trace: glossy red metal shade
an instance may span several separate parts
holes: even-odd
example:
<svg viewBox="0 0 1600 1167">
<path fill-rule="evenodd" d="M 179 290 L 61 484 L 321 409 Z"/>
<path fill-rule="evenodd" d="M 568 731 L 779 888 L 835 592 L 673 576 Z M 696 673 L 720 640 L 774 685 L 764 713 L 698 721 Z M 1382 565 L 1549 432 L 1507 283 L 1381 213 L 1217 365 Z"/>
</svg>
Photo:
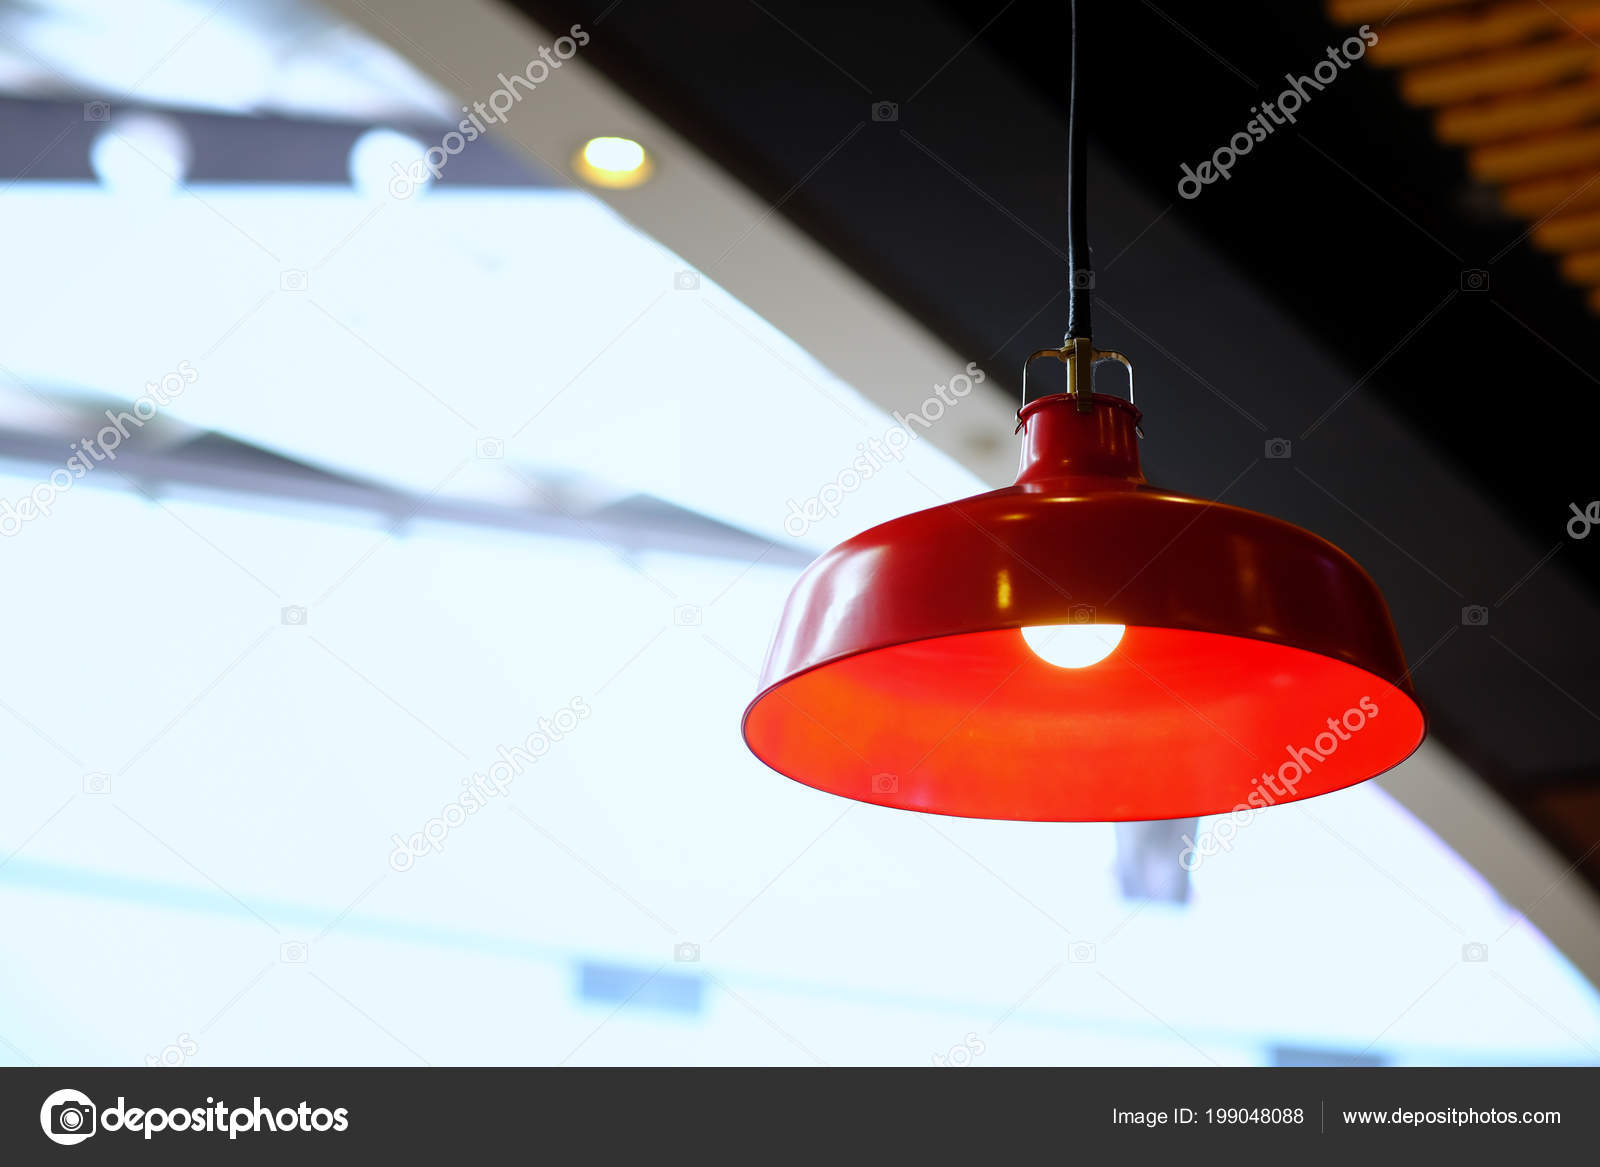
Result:
<svg viewBox="0 0 1600 1167">
<path fill-rule="evenodd" d="M 1138 467 L 1137 409 L 1121 399 L 1097 395 L 1087 413 L 1065 394 L 1030 403 L 1021 413 L 1022 465 L 1016 485 L 892 520 L 848 540 L 813 563 L 794 587 L 766 662 L 759 694 L 746 711 L 743 734 L 753 752 L 779 773 L 833 794 L 905 809 L 972 817 L 1061 821 L 1161 819 L 1261 807 L 1336 790 L 1375 776 L 1409 756 L 1425 733 L 1397 637 L 1377 586 L 1347 554 L 1306 530 L 1267 516 L 1150 487 Z M 1127 631 L 1105 659 L 1078 669 L 1051 665 L 1028 648 L 1020 629 L 1065 624 L 1124 625 Z"/>
</svg>

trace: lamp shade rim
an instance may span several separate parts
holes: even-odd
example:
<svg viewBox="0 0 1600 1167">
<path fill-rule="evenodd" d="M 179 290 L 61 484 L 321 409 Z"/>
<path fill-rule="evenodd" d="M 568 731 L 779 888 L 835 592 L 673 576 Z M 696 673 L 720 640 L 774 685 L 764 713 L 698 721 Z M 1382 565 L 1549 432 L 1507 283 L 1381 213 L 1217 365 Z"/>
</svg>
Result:
<svg viewBox="0 0 1600 1167">
<path fill-rule="evenodd" d="M 1186 818 L 1266 807 L 1249 801 L 1255 782 L 1246 783 L 1242 767 L 1225 794 L 1168 802 L 1134 802 L 1120 814 L 1098 803 L 1077 813 L 1062 813 L 1035 795 L 1015 805 L 986 810 L 941 796 L 913 802 L 903 786 L 891 792 L 872 789 L 874 762 L 862 757 L 864 782 L 849 790 L 822 779 L 804 760 L 786 756 L 752 726 L 761 708 L 770 701 L 791 701 L 781 690 L 851 661 L 914 646 L 973 639 L 985 633 L 956 633 L 946 636 L 847 651 L 770 682 L 748 703 L 741 720 L 741 734 L 748 748 L 768 769 L 814 790 L 890 808 L 960 818 L 1045 822 L 1133 821 Z M 1178 633 L 1203 643 L 1236 641 L 1259 646 L 1293 663 L 1323 662 L 1369 681 L 1382 700 L 1384 713 L 1399 714 L 1399 732 L 1375 757 L 1355 762 L 1355 767 L 1311 787 L 1267 799 L 1266 806 L 1332 793 L 1381 776 L 1411 758 L 1427 738 L 1427 714 L 1409 690 L 1356 663 L 1270 639 L 1179 628 L 1147 629 L 1129 628 L 1128 632 Z M 870 712 L 853 704 L 851 726 L 861 725 Z M 1066 771 L 1057 777 L 1062 789 L 1068 789 L 1077 777 Z M 812 714 L 796 705 L 797 716 L 814 721 Z M 1017 625 L 989 630 L 995 634 L 1016 631 Z M 1356 703 L 1356 689 L 1349 689 L 1351 704 Z M 1261 692 L 1255 699 L 1270 700 L 1272 695 Z M 838 739 L 831 727 L 825 733 Z"/>
</svg>

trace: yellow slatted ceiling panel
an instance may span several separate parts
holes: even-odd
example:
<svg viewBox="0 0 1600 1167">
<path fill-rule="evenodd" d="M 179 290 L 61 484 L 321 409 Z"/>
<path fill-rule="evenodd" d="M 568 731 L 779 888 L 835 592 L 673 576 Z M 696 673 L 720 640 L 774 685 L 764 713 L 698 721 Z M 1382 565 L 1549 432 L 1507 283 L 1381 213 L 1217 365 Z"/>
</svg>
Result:
<svg viewBox="0 0 1600 1167">
<path fill-rule="evenodd" d="M 1585 291 L 1591 310 L 1600 315 L 1600 0 L 1326 0 L 1329 17 L 1340 26 L 1372 25 L 1380 38 L 1366 56 L 1373 66 L 1395 70 L 1403 100 L 1430 113 L 1440 142 L 1464 150 L 1471 175 L 1496 188 L 1505 211 L 1529 223 L 1533 245 L 1559 256 L 1562 276 Z"/>
</svg>

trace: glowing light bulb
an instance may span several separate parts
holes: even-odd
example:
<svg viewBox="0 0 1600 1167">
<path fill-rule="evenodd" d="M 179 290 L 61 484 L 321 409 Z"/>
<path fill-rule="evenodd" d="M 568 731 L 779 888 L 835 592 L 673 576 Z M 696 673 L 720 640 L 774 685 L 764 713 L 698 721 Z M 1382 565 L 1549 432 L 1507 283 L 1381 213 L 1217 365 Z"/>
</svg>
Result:
<svg viewBox="0 0 1600 1167">
<path fill-rule="evenodd" d="M 575 168 L 583 179 L 597 185 L 614 188 L 625 188 L 639 185 L 650 177 L 652 170 L 651 160 L 641 144 L 629 138 L 613 136 L 591 138 L 584 146 L 575 160 Z"/>
<path fill-rule="evenodd" d="M 1125 626 L 1118 624 L 1070 624 L 1021 628 L 1021 635 L 1028 647 L 1041 659 L 1052 665 L 1063 668 L 1083 668 L 1101 662 L 1114 651 L 1123 637 Z"/>
</svg>

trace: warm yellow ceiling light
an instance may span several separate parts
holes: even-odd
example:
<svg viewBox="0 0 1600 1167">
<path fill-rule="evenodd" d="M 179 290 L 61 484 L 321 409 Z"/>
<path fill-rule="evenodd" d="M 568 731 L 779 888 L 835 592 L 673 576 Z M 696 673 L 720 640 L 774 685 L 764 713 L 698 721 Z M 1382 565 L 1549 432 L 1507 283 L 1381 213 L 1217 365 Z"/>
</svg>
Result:
<svg viewBox="0 0 1600 1167">
<path fill-rule="evenodd" d="M 582 179 L 594 185 L 616 189 L 624 189 L 638 186 L 649 179 L 653 171 L 652 160 L 640 143 L 629 138 L 614 136 L 602 136 L 590 139 L 577 154 L 574 160 L 575 170 Z"/>
</svg>

